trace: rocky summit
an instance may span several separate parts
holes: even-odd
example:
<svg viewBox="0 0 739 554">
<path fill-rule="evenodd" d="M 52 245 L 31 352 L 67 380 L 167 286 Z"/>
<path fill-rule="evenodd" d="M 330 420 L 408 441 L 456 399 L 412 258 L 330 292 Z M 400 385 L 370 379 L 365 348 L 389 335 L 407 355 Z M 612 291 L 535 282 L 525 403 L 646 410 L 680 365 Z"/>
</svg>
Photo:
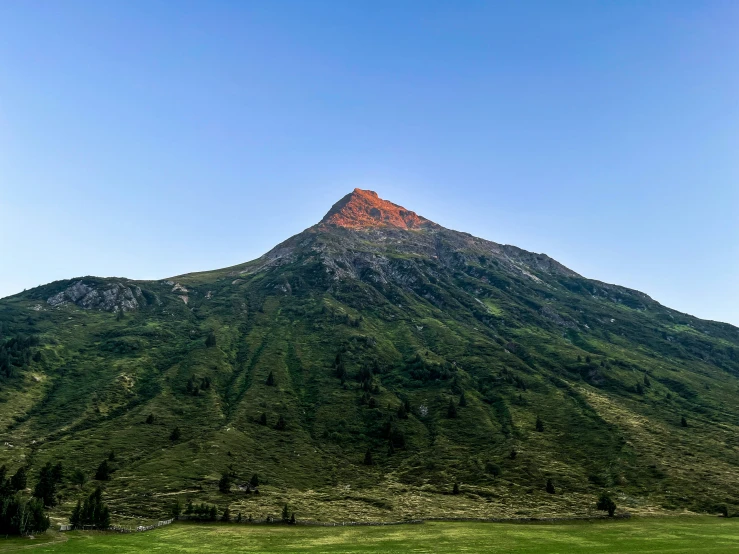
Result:
<svg viewBox="0 0 739 554">
<path fill-rule="evenodd" d="M 444 228 L 369 191 L 357 189 L 337 202 L 318 223 L 255 260 L 223 269 L 151 281 L 81 277 L 52 283 L 0 300 L 0 456 L 10 475 L 23 466 L 34 481 L 48 462 L 64 464 L 52 517 L 66 522 L 76 502 L 101 485 L 114 521 L 165 517 L 175 503 L 214 504 L 256 518 L 278 515 L 287 502 L 301 519 L 383 521 L 425 517 L 557 517 L 591 515 L 601 494 L 609 493 L 621 512 L 641 514 L 738 510 L 739 475 L 739 330 L 731 325 L 701 320 L 661 305 L 642 292 L 585 278 L 549 257 Z"/>
</svg>

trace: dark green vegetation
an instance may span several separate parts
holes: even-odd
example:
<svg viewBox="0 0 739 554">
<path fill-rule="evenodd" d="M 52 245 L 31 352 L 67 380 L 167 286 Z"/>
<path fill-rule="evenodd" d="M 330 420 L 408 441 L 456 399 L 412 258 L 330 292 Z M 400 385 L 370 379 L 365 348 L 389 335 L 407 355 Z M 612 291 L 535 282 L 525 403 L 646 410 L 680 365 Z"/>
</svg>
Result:
<svg viewBox="0 0 739 554">
<path fill-rule="evenodd" d="M 739 477 L 739 329 L 726 324 L 704 321 L 667 309 L 640 292 L 585 279 L 549 258 L 445 229 L 360 191 L 335 207 L 324 222 L 284 242 L 259 260 L 230 268 L 153 282 L 88 277 L 52 283 L 0 301 L 2 376 L 0 383 L 0 460 L 13 472 L 27 466 L 30 494 L 41 469 L 62 459 L 67 477 L 54 484 L 52 517 L 66 522 L 77 504 L 101 488 L 113 522 L 132 527 L 136 517 L 167 518 L 175 501 L 230 509 L 231 517 L 278 518 L 286 502 L 298 519 L 385 520 L 432 516 L 513 517 L 594 513 L 604 492 L 622 509 L 637 513 L 682 510 L 736 513 Z M 258 494 L 248 484 L 257 473 Z"/>
<path fill-rule="evenodd" d="M 145 533 L 123 535 L 82 532 L 48 535 L 35 540 L 23 539 L 0 540 L 3 552 L 25 551 L 58 553 L 129 552 L 199 552 L 207 545 L 207 552 L 297 553 L 302 552 L 348 553 L 372 552 L 397 553 L 416 552 L 533 553 L 610 553 L 639 552 L 680 554 L 736 552 L 739 542 L 739 521 L 701 517 L 684 518 L 651 518 L 591 523 L 522 524 L 458 523 L 431 523 L 383 527 L 338 527 L 248 526 L 232 524 L 177 524 Z"/>
</svg>

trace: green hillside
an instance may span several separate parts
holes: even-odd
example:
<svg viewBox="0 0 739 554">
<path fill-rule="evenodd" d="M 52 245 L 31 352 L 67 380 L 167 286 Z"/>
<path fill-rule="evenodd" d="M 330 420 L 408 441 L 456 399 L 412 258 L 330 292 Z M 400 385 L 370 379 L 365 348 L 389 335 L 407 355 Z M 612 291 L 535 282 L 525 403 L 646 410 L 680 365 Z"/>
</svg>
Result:
<svg viewBox="0 0 739 554">
<path fill-rule="evenodd" d="M 85 277 L 56 282 L 0 300 L 0 460 L 10 474 L 27 466 L 31 488 L 45 462 L 62 462 L 65 475 L 51 519 L 66 520 L 75 503 L 101 483 L 115 523 L 165 516 L 174 500 L 213 503 L 256 518 L 278 514 L 285 502 L 304 520 L 389 520 L 434 516 L 508 517 L 588 514 L 603 491 L 611 492 L 620 509 L 640 513 L 689 510 L 709 513 L 739 504 L 739 328 L 705 321 L 665 308 L 641 292 L 586 279 L 551 259 L 441 227 L 359 189 L 336 204 L 322 222 L 283 243 L 257 260 L 230 268 L 154 281 Z M 224 472 L 233 474 L 231 493 L 220 493 L 218 483 Z M 94 480 L 99 465 L 110 458 L 110 480 Z M 260 494 L 237 490 L 257 473 Z M 545 490 L 550 478 L 555 492 Z"/>
</svg>

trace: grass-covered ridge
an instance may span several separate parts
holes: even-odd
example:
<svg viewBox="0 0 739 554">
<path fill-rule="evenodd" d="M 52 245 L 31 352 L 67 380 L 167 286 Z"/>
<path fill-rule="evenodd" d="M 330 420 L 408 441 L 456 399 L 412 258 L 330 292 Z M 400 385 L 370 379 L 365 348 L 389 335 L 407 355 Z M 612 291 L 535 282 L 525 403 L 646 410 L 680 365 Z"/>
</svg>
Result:
<svg viewBox="0 0 739 554">
<path fill-rule="evenodd" d="M 149 282 L 84 277 L 46 285 L 0 301 L 1 346 L 12 353 L 11 370 L 0 379 L 0 462 L 12 473 L 23 464 L 33 482 L 44 463 L 62 461 L 66 470 L 52 518 L 66 519 L 77 501 L 101 483 L 115 523 L 165 516 L 175 500 L 211 503 L 257 517 L 278 514 L 286 502 L 305 520 L 388 520 L 440 516 L 507 517 L 588 514 L 603 491 L 611 492 L 621 509 L 642 512 L 735 510 L 739 460 L 739 330 L 729 325 L 703 321 L 661 306 L 642 293 L 586 279 L 545 257 L 436 227 L 408 230 L 389 228 L 350 229 L 320 225 L 286 241 L 258 260 L 221 270 Z M 219 491 L 218 482 L 225 471 L 239 484 L 259 475 L 260 495 Z M 92 477 L 113 451 L 111 480 L 98 482 Z M 69 478 L 78 469 L 87 482 Z M 78 290 L 98 297 L 77 299 Z M 555 493 L 545 491 L 551 478 Z"/>
</svg>

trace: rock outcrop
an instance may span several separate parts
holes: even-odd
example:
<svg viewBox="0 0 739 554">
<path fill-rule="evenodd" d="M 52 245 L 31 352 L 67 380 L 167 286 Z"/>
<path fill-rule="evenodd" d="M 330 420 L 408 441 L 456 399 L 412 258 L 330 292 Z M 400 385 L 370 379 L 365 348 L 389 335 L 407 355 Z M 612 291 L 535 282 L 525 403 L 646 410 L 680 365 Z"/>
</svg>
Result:
<svg viewBox="0 0 739 554">
<path fill-rule="evenodd" d="M 141 289 L 137 286 L 129 286 L 119 282 L 108 283 L 104 285 L 87 284 L 81 280 L 74 283 L 64 290 L 48 298 L 47 303 L 53 307 L 72 303 L 84 309 L 93 309 L 112 312 L 119 310 L 130 311 L 138 309 L 143 296 Z"/>
</svg>

